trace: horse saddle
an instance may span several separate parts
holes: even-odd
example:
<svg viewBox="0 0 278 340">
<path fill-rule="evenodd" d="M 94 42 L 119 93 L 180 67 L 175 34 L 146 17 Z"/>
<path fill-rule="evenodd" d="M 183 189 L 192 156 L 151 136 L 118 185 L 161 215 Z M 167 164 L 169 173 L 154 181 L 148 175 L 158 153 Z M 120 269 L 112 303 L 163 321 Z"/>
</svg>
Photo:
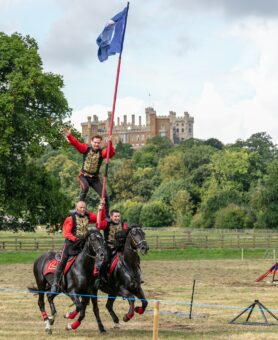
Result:
<svg viewBox="0 0 278 340">
<path fill-rule="evenodd" d="M 44 271 L 44 275 L 50 274 L 55 272 L 58 264 L 61 260 L 61 253 L 63 252 L 57 252 L 55 256 L 56 257 L 52 259 L 47 262 Z M 66 274 L 73 263 L 75 262 L 76 256 L 71 256 L 68 260 L 66 266 L 64 270 L 64 274 Z"/>
</svg>

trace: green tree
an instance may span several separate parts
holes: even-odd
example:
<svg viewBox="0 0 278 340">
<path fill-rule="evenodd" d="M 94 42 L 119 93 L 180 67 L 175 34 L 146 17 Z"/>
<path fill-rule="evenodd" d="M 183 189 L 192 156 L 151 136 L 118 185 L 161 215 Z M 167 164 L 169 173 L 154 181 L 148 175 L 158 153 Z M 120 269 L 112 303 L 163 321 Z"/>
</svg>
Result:
<svg viewBox="0 0 278 340">
<path fill-rule="evenodd" d="M 0 110 L 1 114 L 0 121 L 0 207 L 9 215 L 28 218 L 32 222 L 35 217 L 32 212 L 32 207 L 22 201 L 25 197 L 24 193 L 19 193 L 29 180 L 29 168 L 34 166 L 29 160 L 41 156 L 48 143 L 56 147 L 64 143 L 61 137 L 60 132 L 64 119 L 70 116 L 70 110 L 61 89 L 64 85 L 61 77 L 52 73 L 43 72 L 43 68 L 37 45 L 34 39 L 17 34 L 7 35 L 0 32 Z M 40 193 L 45 196 L 49 194 L 40 186 Z"/>
<path fill-rule="evenodd" d="M 209 187 L 207 192 L 220 190 L 224 189 L 225 190 L 236 189 L 242 191 L 247 191 L 250 186 L 250 155 L 248 151 L 244 149 L 240 150 L 231 150 L 227 149 L 216 153 L 212 156 L 211 163 L 211 176 L 207 182 Z"/>
<path fill-rule="evenodd" d="M 116 153 L 115 158 L 122 159 L 122 158 L 127 159 L 131 159 L 134 152 L 134 151 L 131 144 L 125 143 L 124 144 L 121 140 L 117 143 L 116 148 Z"/>
<path fill-rule="evenodd" d="M 184 179 L 180 179 L 176 180 L 172 179 L 174 180 L 165 181 L 161 183 L 159 187 L 155 190 L 151 198 L 151 199 L 155 201 L 159 200 L 163 202 L 165 204 L 170 206 L 174 199 L 177 193 L 181 190 L 187 190 L 187 185 L 185 180 Z"/>
<path fill-rule="evenodd" d="M 209 145 L 217 149 L 222 150 L 224 146 L 222 142 L 215 138 L 210 138 L 206 140 L 205 143 L 207 145 Z"/>
<path fill-rule="evenodd" d="M 253 227 L 252 219 L 250 217 L 245 209 L 235 204 L 229 204 L 229 205 L 225 207 L 220 209 L 216 212 L 215 221 L 215 228 L 239 229 L 249 228 Z"/>
<path fill-rule="evenodd" d="M 188 175 L 188 171 L 186 167 L 184 165 L 184 161 L 181 154 L 177 152 L 175 153 L 171 153 L 160 160 L 158 166 L 159 171 L 161 175 L 161 177 L 164 181 L 168 181 L 170 179 L 178 179 L 184 176 Z"/>
<path fill-rule="evenodd" d="M 134 176 L 134 184 L 133 188 L 135 196 L 139 199 L 143 201 L 148 201 L 152 195 L 154 191 L 160 183 L 160 178 L 156 168 L 148 167 L 144 167 L 146 168 L 137 168 L 134 173 L 133 178 Z"/>
<path fill-rule="evenodd" d="M 157 136 L 147 140 L 147 142 L 145 146 L 141 149 L 134 153 L 132 158 L 137 166 L 140 167 L 145 167 L 156 166 L 161 158 L 170 153 L 174 146 L 173 145 L 171 141 L 164 137 Z"/>
<path fill-rule="evenodd" d="M 133 189 L 135 182 L 133 175 L 134 173 L 134 162 L 131 160 L 125 160 L 123 165 L 121 161 L 121 166 L 116 170 L 113 173 L 112 181 L 110 177 L 110 180 L 111 186 L 113 193 L 113 200 L 124 200 L 133 198 L 134 194 L 134 189 Z"/>
<path fill-rule="evenodd" d="M 271 136 L 269 135 L 265 132 L 260 132 L 252 135 L 246 140 L 245 144 L 250 151 L 255 152 L 255 151 L 265 160 L 273 160 L 276 155 L 277 157 L 277 149 L 275 145 L 273 144 Z"/>
<path fill-rule="evenodd" d="M 239 205 L 243 205 L 245 203 L 245 199 L 244 195 L 235 189 L 229 189 L 223 190 L 219 190 L 209 194 L 206 198 L 202 200 L 200 207 L 200 211 L 202 223 L 203 228 L 210 228 L 214 227 L 215 219 L 215 215 L 219 209 L 225 208 L 228 205 L 232 203 Z"/>
<path fill-rule="evenodd" d="M 193 204 L 191 200 L 191 197 L 188 191 L 184 190 L 179 190 L 174 197 L 171 202 L 172 210 L 175 212 L 177 224 L 180 226 L 185 227 L 189 227 L 192 218 L 193 212 Z"/>
<path fill-rule="evenodd" d="M 154 201 L 152 202 L 146 203 L 141 210 L 140 219 L 141 222 L 144 227 L 162 227 L 171 225 L 173 221 L 173 217 L 171 213 L 165 204 L 159 201 Z"/>
<path fill-rule="evenodd" d="M 267 173 L 263 180 L 264 185 L 263 185 L 258 193 L 257 204 L 257 212 L 260 212 L 257 215 L 258 222 L 257 220 L 256 226 L 262 228 L 278 228 L 278 160 L 275 160 L 269 164 L 267 169 Z"/>
</svg>

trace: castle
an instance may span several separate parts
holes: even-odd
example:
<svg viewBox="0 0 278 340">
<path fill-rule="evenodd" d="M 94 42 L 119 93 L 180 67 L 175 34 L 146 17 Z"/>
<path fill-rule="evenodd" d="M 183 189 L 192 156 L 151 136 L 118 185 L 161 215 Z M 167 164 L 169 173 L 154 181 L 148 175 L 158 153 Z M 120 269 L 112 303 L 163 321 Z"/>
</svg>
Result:
<svg viewBox="0 0 278 340">
<path fill-rule="evenodd" d="M 183 117 L 177 117 L 176 112 L 170 111 L 168 116 L 157 116 L 156 111 L 151 107 L 145 108 L 146 120 L 146 125 L 142 125 L 141 115 L 139 118 L 139 122 L 137 126 L 135 123 L 135 114 L 132 115 L 132 121 L 128 123 L 126 114 L 124 117 L 123 122 L 120 122 L 120 118 L 117 118 L 117 124 L 114 124 L 112 141 L 115 145 L 120 141 L 131 144 L 134 148 L 142 146 L 146 143 L 147 139 L 157 136 L 165 137 L 171 140 L 174 144 L 178 144 L 183 141 L 193 137 L 193 130 L 194 118 L 185 111 Z M 93 121 L 91 116 L 87 117 L 87 122 L 81 123 L 82 129 L 82 135 L 86 143 L 89 143 L 93 135 L 101 135 L 105 143 L 109 134 L 109 128 L 110 124 L 111 112 L 108 112 L 108 118 L 104 121 L 99 121 L 97 116 L 93 114 Z"/>
</svg>

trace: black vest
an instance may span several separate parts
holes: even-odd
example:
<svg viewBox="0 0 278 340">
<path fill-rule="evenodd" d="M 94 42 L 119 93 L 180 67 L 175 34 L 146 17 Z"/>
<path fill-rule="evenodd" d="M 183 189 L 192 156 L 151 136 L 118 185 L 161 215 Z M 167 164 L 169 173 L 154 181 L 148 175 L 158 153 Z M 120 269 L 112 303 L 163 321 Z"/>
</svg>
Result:
<svg viewBox="0 0 278 340">
<path fill-rule="evenodd" d="M 92 146 L 88 146 L 87 150 L 83 155 L 83 160 L 82 169 L 81 171 L 86 175 L 92 176 L 96 176 L 99 175 L 100 166 L 101 166 L 103 159 L 102 155 L 102 151 L 101 147 L 97 152 L 94 152 Z"/>
<path fill-rule="evenodd" d="M 112 245 L 114 244 L 115 236 L 116 233 L 122 231 L 126 231 L 127 229 L 127 227 L 125 223 L 124 224 L 120 223 L 119 224 L 115 224 L 111 221 L 109 221 L 108 220 L 106 229 L 104 231 L 104 238 L 106 242 L 110 245 Z"/>
<path fill-rule="evenodd" d="M 76 235 L 80 236 L 84 236 L 84 234 L 88 231 L 89 221 L 89 214 L 86 212 L 84 216 L 81 217 L 77 212 L 75 212 L 72 214 L 71 215 L 73 222 L 72 234 L 76 236 Z"/>
</svg>

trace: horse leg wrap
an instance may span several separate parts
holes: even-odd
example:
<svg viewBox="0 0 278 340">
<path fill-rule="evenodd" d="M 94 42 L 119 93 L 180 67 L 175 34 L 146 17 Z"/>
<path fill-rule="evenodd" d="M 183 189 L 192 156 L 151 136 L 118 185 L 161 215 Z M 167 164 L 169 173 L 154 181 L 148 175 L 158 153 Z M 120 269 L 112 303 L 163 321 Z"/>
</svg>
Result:
<svg viewBox="0 0 278 340">
<path fill-rule="evenodd" d="M 127 314 L 125 315 L 123 320 L 126 322 L 132 319 L 134 315 L 134 310 L 131 314 Z"/>
<path fill-rule="evenodd" d="M 74 312 L 69 312 L 64 315 L 65 318 L 69 319 L 73 319 L 77 316 L 78 312 L 76 311 L 72 311 Z"/>
<path fill-rule="evenodd" d="M 80 326 L 81 322 L 78 320 L 76 320 L 71 326 L 72 329 L 74 330 L 78 328 Z"/>
<path fill-rule="evenodd" d="M 48 319 L 47 313 L 45 311 L 41 313 L 42 315 L 42 317 L 44 321 Z"/>
<path fill-rule="evenodd" d="M 135 310 L 136 313 L 140 314 L 140 315 L 144 313 L 145 309 L 142 307 L 136 307 Z"/>
</svg>

